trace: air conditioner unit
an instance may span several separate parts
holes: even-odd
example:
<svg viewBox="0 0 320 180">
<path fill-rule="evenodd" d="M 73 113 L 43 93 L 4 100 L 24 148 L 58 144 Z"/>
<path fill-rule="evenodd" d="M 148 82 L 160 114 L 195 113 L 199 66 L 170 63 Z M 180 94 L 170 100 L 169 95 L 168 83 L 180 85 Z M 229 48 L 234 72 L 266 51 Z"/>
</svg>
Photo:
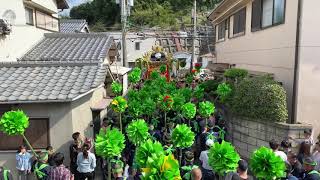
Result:
<svg viewBox="0 0 320 180">
<path fill-rule="evenodd" d="M 6 35 L 10 34 L 12 30 L 11 26 L 8 21 L 4 19 L 0 19 L 0 35 Z"/>
</svg>

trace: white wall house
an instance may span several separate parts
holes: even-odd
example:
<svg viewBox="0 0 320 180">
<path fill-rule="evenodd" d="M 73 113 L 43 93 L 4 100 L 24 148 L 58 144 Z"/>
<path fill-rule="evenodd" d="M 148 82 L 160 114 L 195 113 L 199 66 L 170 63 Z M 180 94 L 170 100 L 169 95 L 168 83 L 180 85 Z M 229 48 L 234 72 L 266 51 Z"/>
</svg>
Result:
<svg viewBox="0 0 320 180">
<path fill-rule="evenodd" d="M 15 61 L 25 53 L 28 49 L 42 38 L 44 33 L 53 32 L 59 31 L 58 21 L 57 17 L 58 9 L 65 9 L 69 7 L 65 0 L 0 0 L 0 19 L 4 19 L 8 21 L 11 25 L 12 29 L 11 33 L 7 35 L 0 35 L 0 61 Z"/>
</svg>

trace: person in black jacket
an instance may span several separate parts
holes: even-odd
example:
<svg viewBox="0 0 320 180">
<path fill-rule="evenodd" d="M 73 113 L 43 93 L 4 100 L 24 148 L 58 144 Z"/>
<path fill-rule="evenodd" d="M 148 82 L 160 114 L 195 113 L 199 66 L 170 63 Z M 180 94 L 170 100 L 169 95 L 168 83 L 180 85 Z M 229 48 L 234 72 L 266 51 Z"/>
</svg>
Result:
<svg viewBox="0 0 320 180">
<path fill-rule="evenodd" d="M 13 177 L 10 171 L 11 170 L 8 170 L 0 166 L 0 180 L 13 180 Z"/>
<path fill-rule="evenodd" d="M 303 172 L 304 171 L 303 168 L 302 164 L 298 161 L 297 156 L 295 153 L 291 152 L 289 152 L 288 155 L 288 161 L 292 168 L 291 174 L 296 177 L 298 178 L 302 178 Z"/>
<path fill-rule="evenodd" d="M 317 165 L 316 161 L 315 161 L 310 157 L 306 157 L 308 158 L 305 158 L 304 162 L 304 166 L 305 172 L 303 180 L 320 180 L 320 174 L 319 172 L 315 170 L 315 166 Z"/>
</svg>

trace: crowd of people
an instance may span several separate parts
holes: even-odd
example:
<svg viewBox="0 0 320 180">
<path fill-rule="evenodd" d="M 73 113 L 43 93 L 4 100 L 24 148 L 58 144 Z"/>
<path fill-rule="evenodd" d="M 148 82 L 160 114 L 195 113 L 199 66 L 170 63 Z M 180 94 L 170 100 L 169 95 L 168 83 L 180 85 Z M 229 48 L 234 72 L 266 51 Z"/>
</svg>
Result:
<svg viewBox="0 0 320 180">
<path fill-rule="evenodd" d="M 39 180 L 82 180 L 107 179 L 107 161 L 101 157 L 95 155 L 92 140 L 85 138 L 78 132 L 72 134 L 72 142 L 69 147 L 70 164 L 64 165 L 65 154 L 58 152 L 55 153 L 51 146 L 47 147 L 46 151 L 37 153 L 37 155 L 33 155 L 27 151 L 26 146 L 20 146 L 16 156 L 16 165 L 18 180 L 27 180 L 31 173 Z M 183 150 L 183 157 L 180 166 L 180 171 L 182 179 L 203 180 L 208 180 L 217 179 L 217 175 L 214 172 L 208 161 L 208 155 L 210 147 L 216 142 L 221 142 L 227 138 L 227 128 L 223 119 L 216 119 L 212 117 L 208 119 L 206 126 L 204 121 L 200 119 L 198 121 L 201 130 L 196 134 L 196 139 L 194 144 L 191 148 Z M 269 144 L 274 153 L 282 159 L 286 165 L 286 176 L 282 179 L 295 180 L 320 180 L 320 142 L 315 143 L 312 139 L 310 130 L 304 131 L 305 139 L 301 141 L 294 140 L 293 138 L 289 138 L 280 143 L 275 140 L 271 140 Z M 134 162 L 135 146 L 126 140 L 126 147 L 122 154 L 122 157 L 111 163 L 113 179 L 120 180 L 140 180 L 142 173 Z M 178 160 L 179 154 L 172 149 L 171 133 L 175 125 L 169 124 L 167 129 L 159 129 L 153 125 L 149 125 L 149 132 L 153 139 L 160 142 L 164 145 L 166 151 L 172 153 Z M 250 180 L 255 178 L 248 173 L 248 162 L 242 158 L 238 163 L 237 172 L 227 173 L 224 180 Z M 9 170 L 0 167 L 0 180 L 13 180 L 12 174 Z M 292 151 L 291 142 L 299 143 L 299 149 L 298 154 Z M 102 123 L 102 128 L 104 128 L 115 125 L 106 120 Z M 95 169 L 102 172 L 102 177 L 97 178 Z"/>
</svg>

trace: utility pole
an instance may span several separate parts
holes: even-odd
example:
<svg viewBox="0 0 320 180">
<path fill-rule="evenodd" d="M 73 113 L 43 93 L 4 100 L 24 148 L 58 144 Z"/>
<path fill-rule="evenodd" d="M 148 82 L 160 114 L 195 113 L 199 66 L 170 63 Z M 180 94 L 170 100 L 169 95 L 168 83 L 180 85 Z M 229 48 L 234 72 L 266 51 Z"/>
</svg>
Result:
<svg viewBox="0 0 320 180">
<path fill-rule="evenodd" d="M 126 0 L 121 0 L 121 15 L 122 31 L 122 54 L 123 66 L 125 67 L 129 67 L 127 59 L 126 41 L 126 31 L 127 15 L 127 5 Z"/>
<path fill-rule="evenodd" d="M 193 68 L 193 64 L 195 61 L 195 43 L 197 31 L 197 25 L 196 27 L 197 19 L 197 13 L 196 15 L 197 10 L 195 9 L 197 9 L 196 5 L 197 7 L 197 2 L 198 1 L 194 0 L 193 16 L 193 24 L 194 22 L 193 26 L 194 24 L 193 28 L 192 43 L 192 54 L 191 61 L 190 72 L 191 72 Z"/>
</svg>

